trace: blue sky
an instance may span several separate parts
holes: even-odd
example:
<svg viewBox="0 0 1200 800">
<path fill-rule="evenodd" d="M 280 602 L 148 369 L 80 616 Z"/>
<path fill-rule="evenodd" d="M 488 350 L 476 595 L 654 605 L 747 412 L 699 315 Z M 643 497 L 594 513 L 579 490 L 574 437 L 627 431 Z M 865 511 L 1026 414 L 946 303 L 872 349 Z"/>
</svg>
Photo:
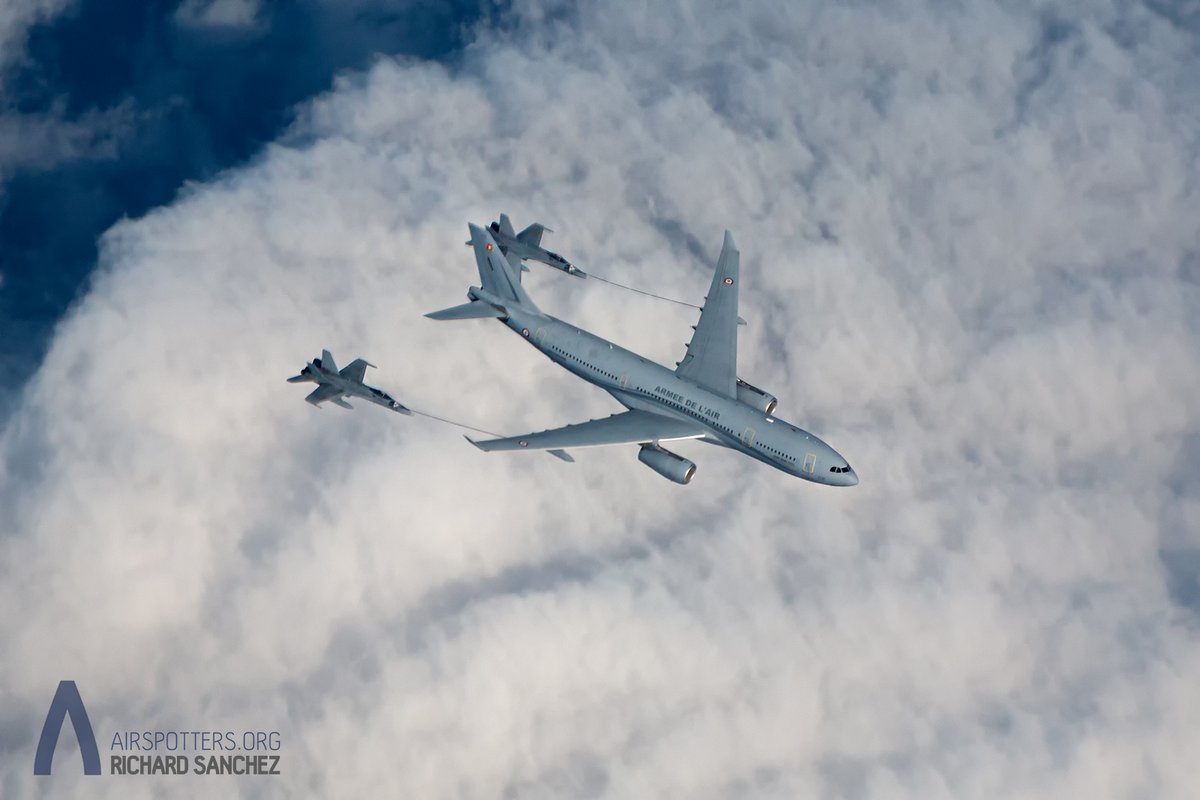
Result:
<svg viewBox="0 0 1200 800">
<path fill-rule="evenodd" d="M 80 292 L 96 263 L 96 240 L 121 217 L 134 217 L 171 200 L 185 181 L 202 181 L 252 156 L 292 121 L 294 104 L 329 88 L 338 71 L 361 69 L 375 57 L 393 55 L 440 60 L 452 58 L 481 10 L 477 2 L 402 4 L 264 3 L 257 10 L 261 22 L 250 27 L 189 24 L 180 19 L 179 3 L 137 0 L 88 1 L 71 5 L 63 14 L 28 28 L 25 54 L 9 64 L 0 84 L 0 106 L 12 127 L 21 119 L 53 119 L 56 128 L 75 129 L 74 146 L 64 153 L 48 152 L 33 141 L 0 156 L 0 274 L 4 275 L 0 298 L 0 363 L 10 378 L 0 404 L 5 414 L 15 391 L 38 366 L 54 324 Z M 54 140 L 53 132 L 42 129 L 41 137 Z M 24 138 L 38 137 L 40 132 L 25 130 Z"/>
</svg>

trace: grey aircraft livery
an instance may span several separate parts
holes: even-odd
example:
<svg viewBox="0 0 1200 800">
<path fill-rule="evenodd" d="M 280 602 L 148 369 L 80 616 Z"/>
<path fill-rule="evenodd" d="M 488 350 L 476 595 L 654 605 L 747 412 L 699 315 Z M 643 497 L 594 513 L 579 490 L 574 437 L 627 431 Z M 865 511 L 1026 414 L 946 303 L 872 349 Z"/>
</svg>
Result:
<svg viewBox="0 0 1200 800">
<path fill-rule="evenodd" d="M 358 397 L 406 415 L 412 414 L 410 410 L 379 389 L 363 384 L 366 368 L 373 365 L 362 359 L 357 359 L 339 371 L 329 350 L 323 350 L 321 357 L 313 360 L 297 375 L 287 379 L 291 383 L 314 382 L 320 385 L 304 399 L 318 408 L 322 402 L 329 401 L 348 410 L 353 407 L 342 398 L 347 397 Z"/>
<path fill-rule="evenodd" d="M 541 246 L 541 238 L 543 233 L 551 230 L 538 223 L 533 223 L 517 234 L 507 214 L 501 213 L 498 221 L 490 223 L 489 230 L 495 244 L 508 259 L 513 266 L 523 271 L 529 270 L 522 262 L 527 259 L 536 261 L 580 278 L 587 278 L 586 273 L 576 267 L 560 255 Z M 472 246 L 473 241 L 466 241 L 467 246 Z"/>
<path fill-rule="evenodd" d="M 704 305 L 686 353 L 674 371 L 546 314 L 533 303 L 520 282 L 520 277 L 489 231 L 470 224 L 470 233 L 482 286 L 468 288 L 468 303 L 425 315 L 436 320 L 497 318 L 560 366 L 613 395 L 628 410 L 608 417 L 527 435 L 470 442 L 482 450 L 546 450 L 564 460 L 572 461 L 565 448 L 621 444 L 640 444 L 639 460 L 661 475 L 679 484 L 687 484 L 696 472 L 695 462 L 664 449 L 660 443 L 693 438 L 733 449 L 791 475 L 826 485 L 854 486 L 859 477 L 840 454 L 816 436 L 771 415 L 777 398 L 737 378 L 736 353 L 738 310 L 739 254 L 728 231 Z"/>
</svg>

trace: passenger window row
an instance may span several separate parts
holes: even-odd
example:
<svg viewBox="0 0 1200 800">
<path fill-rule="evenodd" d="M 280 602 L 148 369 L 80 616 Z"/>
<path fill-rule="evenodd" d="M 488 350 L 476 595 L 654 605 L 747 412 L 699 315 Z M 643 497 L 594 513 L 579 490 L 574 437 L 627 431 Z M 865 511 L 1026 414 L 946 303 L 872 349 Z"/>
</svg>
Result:
<svg viewBox="0 0 1200 800">
<path fill-rule="evenodd" d="M 607 377 L 617 380 L 616 375 L 597 369 L 569 354 L 557 347 L 550 345 L 551 349 L 570 359 L 578 361 L 594 369 Z M 795 458 L 791 455 L 775 449 L 758 442 L 755 446 L 766 450 L 790 462 L 795 462 Z M 670 406 L 691 416 L 699 417 L 698 413 L 691 409 L 686 408 L 680 404 L 673 401 L 663 400 Z M 730 435 L 736 437 L 735 431 L 717 423 L 716 427 Z M 840 471 L 835 466 L 831 471 Z"/>
<path fill-rule="evenodd" d="M 584 362 L 576 357 L 571 355 L 556 347 L 551 345 L 549 348 L 569 359 L 577 361 L 601 374 L 614 380 L 618 380 L 617 376 L 611 373 L 601 370 L 587 362 Z"/>
</svg>

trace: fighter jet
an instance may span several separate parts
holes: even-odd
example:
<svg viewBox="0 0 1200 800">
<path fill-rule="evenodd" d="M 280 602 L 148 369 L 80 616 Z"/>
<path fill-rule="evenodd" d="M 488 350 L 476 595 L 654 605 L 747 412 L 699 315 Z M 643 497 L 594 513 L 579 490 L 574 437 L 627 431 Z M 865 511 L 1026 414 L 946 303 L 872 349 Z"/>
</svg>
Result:
<svg viewBox="0 0 1200 800">
<path fill-rule="evenodd" d="M 563 460 L 573 461 L 563 448 L 638 443 L 640 461 L 659 474 L 681 485 L 690 482 L 697 464 L 662 447 L 663 442 L 694 439 L 730 448 L 796 477 L 830 486 L 854 486 L 859 478 L 844 458 L 817 436 L 772 415 L 777 398 L 737 377 L 736 371 L 739 253 L 728 231 L 695 331 L 682 360 L 672 370 L 541 311 L 529 297 L 490 231 L 470 225 L 471 238 L 482 286 L 468 288 L 468 303 L 425 315 L 438 320 L 497 318 L 558 365 L 608 392 L 628 410 L 608 417 L 536 433 L 471 442 L 482 451 L 547 450 Z"/>
<path fill-rule="evenodd" d="M 363 383 L 366 368 L 374 365 L 362 359 L 357 359 L 339 371 L 329 350 L 323 350 L 321 357 L 313 360 L 297 375 L 287 379 L 291 383 L 314 382 L 320 385 L 305 398 L 308 403 L 319 407 L 322 402 L 329 401 L 348 410 L 353 407 L 342 398 L 358 397 L 405 415 L 411 415 L 411 411 L 383 391 Z"/>
<path fill-rule="evenodd" d="M 577 277 L 586 279 L 586 273 L 571 264 L 565 258 L 540 246 L 543 232 L 551 230 L 535 222 L 516 234 L 507 214 L 501 213 L 498 221 L 492 222 L 489 228 L 494 242 L 509 259 L 510 263 L 519 267 L 521 271 L 529 271 L 522 261 L 527 259 L 537 261 Z M 469 246 L 473 243 L 469 241 L 465 243 Z"/>
</svg>

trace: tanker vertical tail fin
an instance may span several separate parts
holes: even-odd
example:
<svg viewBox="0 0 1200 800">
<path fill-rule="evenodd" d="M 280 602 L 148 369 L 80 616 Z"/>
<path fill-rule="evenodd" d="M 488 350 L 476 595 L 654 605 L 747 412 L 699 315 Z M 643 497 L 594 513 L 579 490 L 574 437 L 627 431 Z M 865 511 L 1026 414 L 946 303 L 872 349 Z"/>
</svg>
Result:
<svg viewBox="0 0 1200 800">
<path fill-rule="evenodd" d="M 509 308 L 515 307 L 536 313 L 541 313 L 525 291 L 519 279 L 519 274 L 497 245 L 490 232 L 473 224 L 469 224 L 471 239 L 469 243 L 473 248 L 483 292 L 477 292 L 473 287 L 469 292 L 472 302 L 427 314 L 432 319 L 445 320 L 496 317 L 507 318 Z"/>
</svg>

